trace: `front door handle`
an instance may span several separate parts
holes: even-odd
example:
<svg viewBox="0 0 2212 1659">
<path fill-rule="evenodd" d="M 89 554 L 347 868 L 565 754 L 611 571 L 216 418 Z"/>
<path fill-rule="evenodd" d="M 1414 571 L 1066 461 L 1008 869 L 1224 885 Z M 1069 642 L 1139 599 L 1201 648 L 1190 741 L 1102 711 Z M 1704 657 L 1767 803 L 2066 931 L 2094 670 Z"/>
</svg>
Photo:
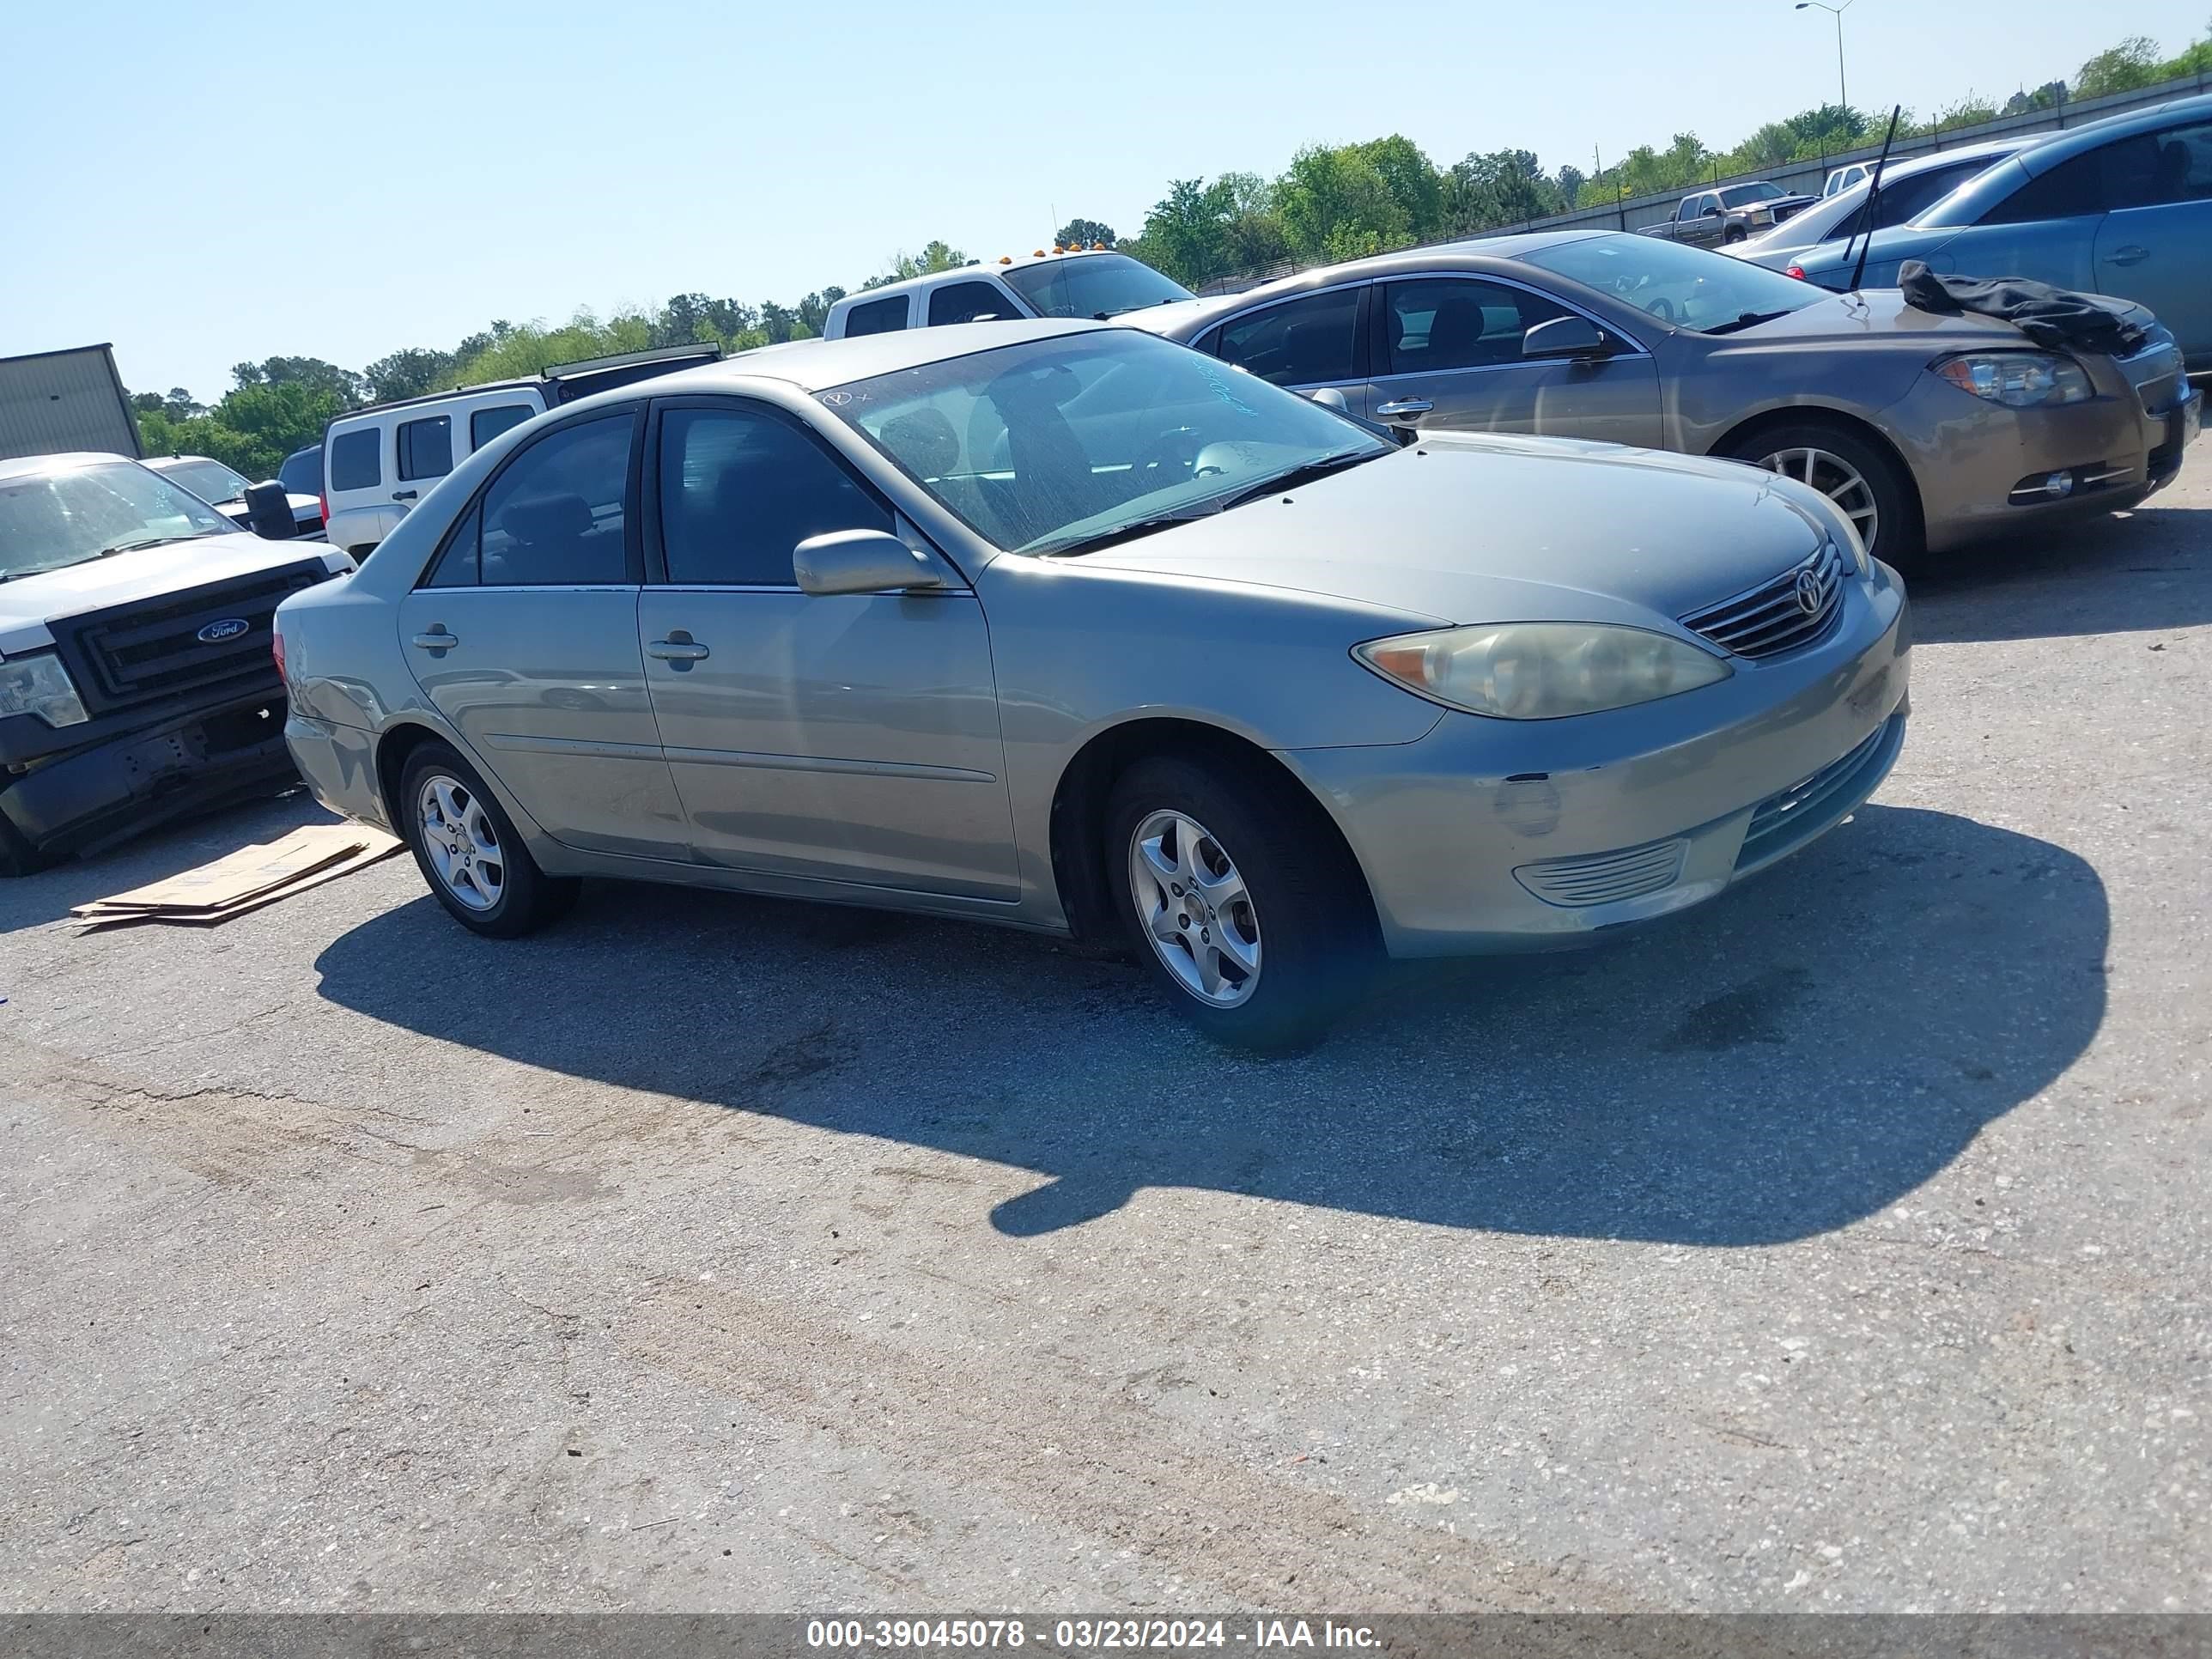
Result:
<svg viewBox="0 0 2212 1659">
<path fill-rule="evenodd" d="M 395 501 L 410 501 L 417 499 L 418 492 L 413 489 L 392 492 L 392 499 Z"/>
<path fill-rule="evenodd" d="M 2127 245 L 2114 250 L 2106 258 L 2106 263 L 2124 266 L 2131 265 L 2141 262 L 2148 257 L 2148 249 L 2137 245 Z"/>
<path fill-rule="evenodd" d="M 411 642 L 416 647 L 434 651 L 449 649 L 459 644 L 459 637 L 448 632 L 441 625 L 429 631 L 414 635 Z"/>
<path fill-rule="evenodd" d="M 1376 405 L 1374 412 L 1378 417 L 1391 418 L 1419 415 L 1431 411 L 1434 406 L 1431 400 L 1418 398 L 1406 398 L 1388 401 Z"/>
<path fill-rule="evenodd" d="M 647 646 L 647 653 L 654 659 L 679 663 L 688 663 L 707 659 L 710 654 L 708 647 L 679 634 L 670 638 L 653 641 Z"/>
</svg>

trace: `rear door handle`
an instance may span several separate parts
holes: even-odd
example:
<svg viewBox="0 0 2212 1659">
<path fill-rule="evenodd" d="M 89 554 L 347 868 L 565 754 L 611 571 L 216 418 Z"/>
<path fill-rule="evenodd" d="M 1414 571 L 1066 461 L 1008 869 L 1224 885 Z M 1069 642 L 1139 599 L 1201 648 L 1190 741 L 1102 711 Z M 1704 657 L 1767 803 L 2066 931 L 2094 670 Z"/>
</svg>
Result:
<svg viewBox="0 0 2212 1659">
<path fill-rule="evenodd" d="M 1374 412 L 1378 416 L 1387 418 L 1422 414 L 1431 410 L 1434 406 L 1431 400 L 1418 398 L 1407 398 L 1388 401 L 1376 405 Z"/>
<path fill-rule="evenodd" d="M 2106 258 L 2106 263 L 2124 266 L 2135 264 L 2147 258 L 2150 253 L 2148 249 L 2137 245 L 2127 245 L 2114 250 Z"/>
<path fill-rule="evenodd" d="M 674 662 L 685 663 L 705 659 L 711 654 L 708 647 L 684 637 L 652 641 L 647 647 L 647 653 L 654 659 Z"/>
<path fill-rule="evenodd" d="M 396 501 L 410 501 L 417 499 L 418 492 L 413 489 L 392 492 L 392 499 Z"/>
<path fill-rule="evenodd" d="M 439 627 L 432 631 L 418 634 L 413 636 L 411 643 L 417 647 L 434 651 L 452 648 L 459 643 L 459 637 Z"/>
</svg>

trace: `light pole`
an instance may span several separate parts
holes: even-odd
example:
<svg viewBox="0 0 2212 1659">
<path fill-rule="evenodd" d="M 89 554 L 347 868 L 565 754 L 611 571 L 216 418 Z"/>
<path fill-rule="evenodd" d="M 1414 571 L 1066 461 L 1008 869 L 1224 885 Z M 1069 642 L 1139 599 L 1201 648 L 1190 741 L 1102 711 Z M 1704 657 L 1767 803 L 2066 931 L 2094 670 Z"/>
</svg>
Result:
<svg viewBox="0 0 2212 1659">
<path fill-rule="evenodd" d="M 1842 15 L 1855 0 L 1844 0 L 1842 5 L 1826 4 L 1826 0 L 1798 0 L 1793 9 L 1801 11 L 1810 8 L 1828 11 L 1835 17 L 1838 43 L 1839 106 L 1848 108 L 1847 86 L 1845 82 Z"/>
</svg>

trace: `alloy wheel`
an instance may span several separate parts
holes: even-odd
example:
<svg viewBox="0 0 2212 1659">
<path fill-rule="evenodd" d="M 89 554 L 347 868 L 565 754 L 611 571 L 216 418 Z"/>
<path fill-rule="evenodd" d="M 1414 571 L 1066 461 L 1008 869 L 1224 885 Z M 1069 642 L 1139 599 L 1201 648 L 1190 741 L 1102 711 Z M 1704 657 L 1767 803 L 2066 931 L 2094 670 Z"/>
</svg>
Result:
<svg viewBox="0 0 2212 1659">
<path fill-rule="evenodd" d="M 1767 470 L 1808 484 L 1828 497 L 1851 520 L 1869 555 L 1874 554 L 1881 521 L 1879 507 L 1873 486 L 1854 466 L 1832 452 L 1818 447 L 1802 447 L 1780 450 L 1760 458 L 1756 464 Z"/>
<path fill-rule="evenodd" d="M 1128 850 L 1130 888 L 1139 924 L 1162 963 L 1189 994 L 1216 1007 L 1237 1007 L 1254 994 L 1261 970 L 1261 945 L 1256 912 L 1243 878 L 1218 839 L 1188 815 L 1165 810 L 1151 812 L 1136 827 Z"/>
<path fill-rule="evenodd" d="M 466 908 L 482 912 L 495 908 L 506 890 L 507 863 L 495 826 L 474 790 L 459 779 L 434 772 L 423 779 L 418 795 L 418 818 L 422 843 L 432 867 L 450 896 Z"/>
</svg>

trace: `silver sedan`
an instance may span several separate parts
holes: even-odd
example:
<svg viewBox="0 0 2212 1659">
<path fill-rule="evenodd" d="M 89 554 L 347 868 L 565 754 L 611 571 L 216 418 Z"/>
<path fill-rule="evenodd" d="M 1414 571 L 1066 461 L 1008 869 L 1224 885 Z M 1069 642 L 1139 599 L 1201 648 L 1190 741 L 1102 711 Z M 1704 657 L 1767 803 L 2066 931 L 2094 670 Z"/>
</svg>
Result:
<svg viewBox="0 0 2212 1659">
<path fill-rule="evenodd" d="M 1903 743 L 1909 643 L 1905 593 L 1831 501 L 1796 482 L 1732 465 L 1566 441 L 1443 434 L 1401 448 L 1342 415 L 1144 332 L 1085 324 L 1025 323 L 782 346 L 573 404 L 508 433 L 441 482 L 360 573 L 288 600 L 276 619 L 293 753 L 325 804 L 404 836 L 444 908 L 479 933 L 514 936 L 557 916 L 585 876 L 623 877 L 929 912 L 1134 944 L 1175 1002 L 1222 1040 L 1268 1047 L 1311 1038 L 1376 959 L 1570 945 L 1698 902 L 1830 830 L 1879 786 Z"/>
</svg>

